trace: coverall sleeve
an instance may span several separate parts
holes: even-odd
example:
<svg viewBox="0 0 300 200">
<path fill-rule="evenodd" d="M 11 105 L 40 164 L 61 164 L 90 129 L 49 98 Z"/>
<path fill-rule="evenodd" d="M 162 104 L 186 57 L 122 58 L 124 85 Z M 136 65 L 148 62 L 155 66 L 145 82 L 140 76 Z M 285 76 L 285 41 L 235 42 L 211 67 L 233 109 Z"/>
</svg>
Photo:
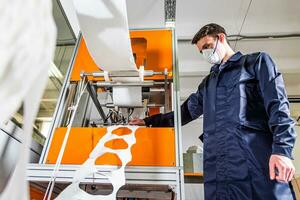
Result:
<svg viewBox="0 0 300 200">
<path fill-rule="evenodd" d="M 264 105 L 269 118 L 268 124 L 273 136 L 272 153 L 288 157 L 292 159 L 292 150 L 294 146 L 296 135 L 294 128 L 295 123 L 291 117 L 290 118 L 289 104 L 284 84 L 284 81 L 281 73 L 279 73 L 275 64 L 269 55 L 265 53 L 261 53 L 257 58 L 254 69 L 256 78 L 258 79 L 259 85 L 262 95 L 264 101 Z"/>
<path fill-rule="evenodd" d="M 204 79 L 200 85 L 199 84 L 198 90 L 194 93 L 191 94 L 188 98 L 181 106 L 181 124 L 184 125 L 199 117 L 199 116 L 203 114 L 203 89 L 205 80 Z M 144 119 L 146 126 L 159 127 L 170 127 L 174 126 L 174 113 L 173 111 L 165 114 L 159 114 L 148 117 Z"/>
</svg>

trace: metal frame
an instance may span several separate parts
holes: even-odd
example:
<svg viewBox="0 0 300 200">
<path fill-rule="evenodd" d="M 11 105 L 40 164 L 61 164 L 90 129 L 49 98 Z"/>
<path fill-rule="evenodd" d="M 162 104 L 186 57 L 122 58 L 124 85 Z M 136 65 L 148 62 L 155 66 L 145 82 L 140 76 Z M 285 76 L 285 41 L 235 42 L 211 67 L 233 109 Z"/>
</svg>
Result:
<svg viewBox="0 0 300 200">
<path fill-rule="evenodd" d="M 182 139 L 181 132 L 181 123 L 179 87 L 178 62 L 176 53 L 177 51 L 177 42 L 175 32 L 175 30 L 171 28 L 157 28 L 153 29 L 133 29 L 142 31 L 149 30 L 172 30 L 172 46 L 173 44 L 172 53 L 173 75 L 173 83 L 170 83 L 172 89 L 171 93 L 172 97 L 172 108 L 174 112 L 176 153 L 176 167 L 139 167 L 127 166 L 125 171 L 127 184 L 143 184 L 170 185 L 176 192 L 176 199 L 180 200 L 184 198 L 184 177 L 183 170 L 182 147 L 181 143 Z M 53 122 L 47 139 L 45 144 L 39 164 L 30 164 L 27 169 L 28 173 L 28 181 L 41 182 L 50 180 L 53 167 L 53 165 L 45 164 L 48 152 L 55 128 L 58 126 L 61 119 L 65 104 L 67 92 L 70 82 L 70 76 L 74 63 L 82 36 L 79 34 L 72 60 L 70 63 L 57 105 L 53 118 Z M 61 165 L 60 169 L 57 175 L 56 182 L 71 182 L 74 172 L 78 169 L 80 165 Z M 86 180 L 89 183 L 107 183 L 107 180 L 102 179 L 95 174 L 91 177 L 87 177 Z M 103 171 L 116 168 L 116 166 L 101 166 L 96 167 L 101 171 Z"/>
<path fill-rule="evenodd" d="M 62 5 L 60 0 L 55 0 L 65 21 L 67 26 L 68 27 L 73 38 L 71 38 L 75 41 L 73 42 L 74 41 L 64 42 L 59 42 L 58 40 L 58 44 L 56 46 L 74 45 L 76 40 L 76 36 L 72 27 L 68 19 L 64 9 Z"/>
<path fill-rule="evenodd" d="M 169 185 L 173 186 L 177 185 L 178 172 L 177 168 L 171 167 L 137 167 L 129 166 L 125 168 L 126 178 L 126 184 L 152 184 Z M 54 165 L 44 164 L 45 165 L 34 164 L 30 164 L 27 168 L 27 180 L 30 181 L 45 182 L 50 181 Z M 75 173 L 77 169 L 79 169 L 80 165 L 61 165 L 56 178 L 55 183 L 65 183 L 72 182 Z M 110 183 L 107 179 L 103 178 L 103 175 L 94 174 L 87 177 L 82 183 Z M 119 168 L 116 166 L 100 165 L 102 166 L 96 166 L 96 169 L 100 172 L 104 173 Z"/>
<path fill-rule="evenodd" d="M 76 43 L 72 57 L 72 59 L 69 65 L 65 78 L 60 94 L 58 99 L 56 108 L 52 118 L 53 120 L 51 126 L 49 130 L 48 136 L 46 139 L 42 153 L 40 159 L 39 163 L 41 164 L 45 163 L 46 159 L 46 156 L 48 152 L 49 146 L 52 140 L 53 132 L 55 128 L 59 123 L 61 117 L 61 113 L 63 109 L 63 107 L 65 103 L 67 93 L 67 89 L 68 89 L 70 83 L 69 82 L 71 73 L 73 69 L 74 63 L 77 53 L 81 40 L 81 33 L 79 33 L 78 39 Z"/>
<path fill-rule="evenodd" d="M 171 91 L 175 92 L 171 95 L 173 95 L 172 101 L 173 99 L 174 119 L 174 124 L 178 125 L 174 127 L 176 136 L 175 139 L 175 143 L 177 144 L 176 149 L 176 165 L 178 168 L 179 173 L 178 176 L 178 181 L 177 185 L 180 187 L 177 187 L 177 198 L 181 200 L 181 199 L 185 199 L 184 184 L 183 160 L 182 147 L 182 142 L 181 121 L 181 114 L 180 91 L 178 62 L 178 58 L 176 53 L 177 51 L 177 45 L 176 34 L 175 29 L 172 29 L 173 47 L 173 54 L 172 52 L 173 60 L 173 90 Z"/>
<path fill-rule="evenodd" d="M 176 13 L 176 0 L 164 0 L 164 8 L 165 20 L 165 24 L 170 23 L 175 23 Z"/>
</svg>

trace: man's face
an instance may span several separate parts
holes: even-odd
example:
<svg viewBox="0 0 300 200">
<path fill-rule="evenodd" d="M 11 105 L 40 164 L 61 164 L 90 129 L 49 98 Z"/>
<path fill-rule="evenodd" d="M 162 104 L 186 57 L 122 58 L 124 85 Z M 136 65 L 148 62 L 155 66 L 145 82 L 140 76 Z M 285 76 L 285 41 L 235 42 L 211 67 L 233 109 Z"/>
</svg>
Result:
<svg viewBox="0 0 300 200">
<path fill-rule="evenodd" d="M 202 54 L 202 50 L 207 49 L 213 49 L 215 47 L 216 43 L 216 37 L 208 36 L 206 36 L 202 38 L 196 43 L 197 48 L 198 48 L 200 53 Z"/>
<path fill-rule="evenodd" d="M 199 51 L 203 56 L 203 58 L 207 61 L 212 64 L 217 64 L 221 63 L 224 57 L 226 52 L 225 43 L 226 42 L 225 35 L 221 34 L 214 37 L 212 36 L 206 36 L 200 39 L 196 44 L 197 47 Z"/>
</svg>

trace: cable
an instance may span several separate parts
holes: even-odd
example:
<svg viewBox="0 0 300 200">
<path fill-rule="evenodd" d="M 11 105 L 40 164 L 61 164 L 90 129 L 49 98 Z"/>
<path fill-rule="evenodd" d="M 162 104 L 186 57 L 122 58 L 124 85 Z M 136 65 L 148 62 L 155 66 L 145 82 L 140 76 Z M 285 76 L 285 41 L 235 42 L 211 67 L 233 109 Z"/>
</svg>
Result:
<svg viewBox="0 0 300 200">
<path fill-rule="evenodd" d="M 128 115 L 128 120 L 130 118 L 134 111 L 134 108 L 129 108 L 129 112 L 130 112 Z"/>
<path fill-rule="evenodd" d="M 104 120 L 104 124 L 108 122 L 106 121 L 111 117 L 112 113 L 112 111 L 110 109 L 105 119 Z"/>
<path fill-rule="evenodd" d="M 243 19 L 240 29 L 238 33 L 238 35 L 240 35 L 243 27 L 248 14 L 250 8 L 252 3 L 252 0 L 250 0 L 249 4 L 248 5 L 247 10 Z M 235 51 L 238 40 L 238 37 L 235 42 L 234 48 L 234 52 Z"/>
<path fill-rule="evenodd" d="M 87 84 L 85 81 L 85 78 L 79 82 L 79 86 L 78 87 L 79 91 L 79 95 L 76 97 L 75 98 L 75 102 L 76 102 L 73 107 L 73 112 L 71 115 L 71 119 L 69 125 L 68 125 L 66 133 L 64 137 L 62 145 L 53 170 L 52 173 L 51 178 L 48 184 L 43 200 L 49 200 L 51 199 L 51 195 L 53 190 L 57 174 L 56 174 L 59 170 L 59 169 L 67 142 L 76 113 L 80 100 L 86 88 Z"/>
</svg>

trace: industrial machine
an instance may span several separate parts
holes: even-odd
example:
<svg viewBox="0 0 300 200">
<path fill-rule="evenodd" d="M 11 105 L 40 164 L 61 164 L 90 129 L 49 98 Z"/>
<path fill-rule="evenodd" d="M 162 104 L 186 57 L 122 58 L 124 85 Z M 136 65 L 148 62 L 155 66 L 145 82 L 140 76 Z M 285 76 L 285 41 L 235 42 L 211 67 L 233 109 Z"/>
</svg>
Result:
<svg viewBox="0 0 300 200">
<path fill-rule="evenodd" d="M 178 112 L 180 107 L 176 50 L 175 32 L 171 29 L 148 29 L 146 30 L 131 30 L 130 35 L 133 52 L 138 71 L 107 72 L 99 70 L 88 51 L 83 36 L 79 36 L 72 61 L 69 67 L 53 119 L 53 123 L 42 153 L 39 164 L 30 164 L 28 168 L 28 179 L 31 183 L 31 192 L 35 195 L 43 195 L 47 183 L 50 179 L 53 167 L 56 162 L 67 128 L 71 120 L 75 100 L 78 98 L 81 85 L 85 84 L 86 88 L 81 96 L 64 153 L 62 159 L 61 165 L 55 180 L 54 197 L 62 191 L 72 180 L 74 173 L 87 158 L 97 143 L 106 134 L 106 127 L 113 125 L 127 125 L 131 118 L 142 118 L 159 113 L 174 112 L 175 127 L 141 127 L 135 132 L 136 142 L 131 149 L 132 159 L 125 169 L 126 177 L 126 185 L 119 190 L 117 198 L 152 199 L 184 199 L 183 184 L 183 175 L 181 147 L 180 116 Z M 82 189 L 93 194 L 108 194 L 112 189 L 108 181 L 95 173 L 90 177 L 86 177 L 81 185 Z M 120 165 L 120 161 L 115 154 L 107 153 L 96 160 L 97 168 L 101 173 L 116 168 Z M 136 88 L 137 93 L 133 94 L 135 103 L 121 104 L 116 101 L 124 88 Z M 115 149 L 122 149 L 126 144 L 121 140 L 116 140 L 107 145 Z"/>
</svg>

